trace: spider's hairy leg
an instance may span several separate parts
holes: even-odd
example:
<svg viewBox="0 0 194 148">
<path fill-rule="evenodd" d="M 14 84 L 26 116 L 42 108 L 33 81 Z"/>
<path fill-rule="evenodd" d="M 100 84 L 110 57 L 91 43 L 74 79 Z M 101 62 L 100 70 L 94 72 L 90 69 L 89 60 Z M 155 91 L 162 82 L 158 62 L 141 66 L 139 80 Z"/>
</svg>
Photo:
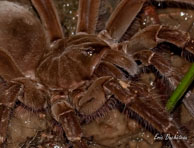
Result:
<svg viewBox="0 0 194 148">
<path fill-rule="evenodd" d="M 33 5 L 36 9 L 39 15 L 46 30 L 48 35 L 49 40 L 51 43 L 56 40 L 58 39 L 62 39 L 64 36 L 62 28 L 60 22 L 59 17 L 57 13 L 56 9 L 52 0 L 46 0 L 48 1 L 42 0 L 31 0 Z"/>
<path fill-rule="evenodd" d="M 36 83 L 36 82 L 23 77 L 24 78 L 18 78 L 14 79 L 11 81 L 7 81 L 2 78 L 0 84 L 0 113 L 1 111 L 0 118 L 0 136 L 4 138 L 0 138 L 5 140 L 1 140 L 4 141 L 5 141 L 7 133 L 7 128 L 9 125 L 9 121 L 16 104 L 16 102 L 18 102 L 22 104 L 23 106 L 32 111 L 40 111 L 44 109 L 47 105 L 48 93 L 44 90 L 45 89 Z"/>
<path fill-rule="evenodd" d="M 18 98 L 19 101 L 26 107 L 33 111 L 40 111 L 46 108 L 47 106 L 47 102 L 49 98 L 49 93 L 45 87 L 41 84 L 34 80 L 28 79 L 30 78 L 21 77 L 19 78 L 14 79 L 10 82 L 12 82 L 16 84 L 20 84 L 22 87 L 20 94 L 20 96 Z"/>
<path fill-rule="evenodd" d="M 37 90 L 36 86 L 37 83 L 31 83 L 36 85 L 34 85 L 28 84 L 24 87 L 24 83 L 18 83 L 19 79 L 24 79 L 28 80 L 25 78 L 17 65 L 14 61 L 14 59 L 10 56 L 9 52 L 2 49 L 0 49 L 0 147 L 6 145 L 6 139 L 8 138 L 7 136 L 9 123 L 15 108 L 16 102 L 20 102 L 21 103 L 27 107 L 31 108 L 32 110 L 41 109 L 42 109 L 44 105 L 46 100 L 40 96 L 45 96 L 45 91 L 42 92 L 42 95 L 38 88 Z M 16 81 L 17 78 L 17 83 Z"/>
<path fill-rule="evenodd" d="M 126 49 L 124 52 L 132 55 L 141 50 L 145 50 L 150 49 L 150 50 L 156 47 L 159 43 L 166 42 L 173 44 L 180 48 L 184 48 L 186 44 L 190 41 L 190 37 L 188 33 L 174 28 L 160 25 L 151 25 L 143 29 L 137 33 L 129 40 L 122 44 L 126 44 L 127 48 L 124 49 Z"/>
<path fill-rule="evenodd" d="M 172 27 L 163 26 L 159 25 L 152 25 L 140 31 L 133 37 L 128 41 L 122 44 L 126 44 L 127 48 L 123 48 L 126 49 L 124 52 L 129 54 L 132 55 L 143 63 L 147 65 L 152 65 L 159 71 L 161 75 L 165 77 L 168 81 L 172 90 L 176 88 L 184 74 L 180 69 L 173 66 L 168 58 L 165 54 L 161 54 L 156 51 L 158 50 L 154 51 L 150 50 L 155 48 L 158 44 L 163 42 L 167 42 L 176 46 L 179 48 L 183 49 L 182 54 L 186 52 L 190 53 L 192 55 L 194 54 L 194 50 L 193 48 L 194 42 L 190 37 L 188 33 L 180 30 L 178 30 Z M 194 106 L 194 105 L 188 105 L 188 101 L 193 104 L 193 101 L 190 101 L 189 97 L 183 101 L 187 108 L 191 113 L 192 115 L 194 108 L 190 106 Z"/>
<path fill-rule="evenodd" d="M 85 115 L 89 115 L 96 111 L 106 102 L 106 98 L 105 93 L 103 88 L 103 84 L 109 79 L 110 79 L 110 76 L 105 76 L 103 77 L 97 78 L 89 87 L 87 91 L 81 95 L 80 96 L 80 92 L 78 95 L 74 95 L 73 101 L 76 106 L 76 107 L 79 111 L 80 112 Z M 79 97 L 76 97 L 77 96 Z"/>
<path fill-rule="evenodd" d="M 114 40 L 119 41 L 133 21 L 138 14 L 142 8 L 144 3 L 145 3 L 145 0 L 137 0 L 139 1 L 131 0 L 122 0 L 115 9 L 111 16 L 110 17 L 108 21 L 105 29 L 106 29 L 108 33 Z"/>
<path fill-rule="evenodd" d="M 74 91 L 71 95 L 73 102 L 82 117 L 81 118 L 81 122 L 86 124 L 98 118 L 104 117 L 109 111 L 115 108 L 116 108 L 117 102 L 116 100 L 112 98 L 112 94 L 106 91 L 105 87 L 104 89 L 104 84 L 112 78 L 111 76 L 102 76 L 102 77 L 95 79 L 93 83 L 88 87 L 87 91 L 80 91 L 80 89 Z"/>
<path fill-rule="evenodd" d="M 63 129 L 65 132 L 67 139 L 72 142 L 75 147 L 83 148 L 87 148 L 87 147 L 85 143 L 82 139 L 83 134 L 82 132 L 78 118 L 76 115 L 75 111 L 72 107 L 67 101 L 65 96 L 61 96 L 55 95 L 57 96 L 53 96 L 51 100 L 51 110 L 54 118 L 62 125 Z"/>
<path fill-rule="evenodd" d="M 7 81 L 2 78 L 0 78 L 0 146 L 7 147 L 7 139 L 11 137 L 8 137 L 13 135 L 8 135 L 8 128 L 14 112 L 17 105 L 21 105 L 26 108 L 26 109 L 31 111 L 38 112 L 43 110 L 47 107 L 47 103 L 48 95 L 47 93 L 42 86 L 38 84 L 34 81 L 28 79 L 24 77 L 20 77 L 22 78 L 18 78 L 11 80 L 13 81 Z"/>
<path fill-rule="evenodd" d="M 153 49 L 154 48 L 160 43 L 166 42 L 174 45 L 177 46 L 177 47 L 187 51 L 192 54 L 194 54 L 194 50 L 193 48 L 194 42 L 191 38 L 189 34 L 189 33 L 177 29 L 172 27 L 160 25 L 151 25 L 143 29 L 137 33 L 129 40 L 122 44 L 126 44 L 127 48 L 124 49 L 126 49 L 124 52 L 132 55 L 141 50 Z"/>
<path fill-rule="evenodd" d="M 145 65 L 147 66 L 151 64 L 164 79 L 162 80 L 167 80 L 168 88 L 168 89 L 171 93 L 177 87 L 184 75 L 184 73 L 181 68 L 173 66 L 172 62 L 171 61 L 170 55 L 166 53 L 167 54 L 156 52 L 154 52 L 150 50 L 143 50 L 135 54 L 134 58 L 142 62 L 144 66 Z M 194 94 L 192 90 L 185 95 L 183 102 L 186 107 L 193 117 L 194 117 L 194 103 L 193 98 Z"/>
<path fill-rule="evenodd" d="M 157 71 L 162 76 L 167 80 L 172 91 L 173 90 L 177 87 L 181 79 L 184 75 L 180 68 L 174 67 L 171 62 L 171 60 L 168 56 L 168 54 L 161 54 L 157 52 L 154 52 L 150 50 L 143 50 L 135 54 L 134 58 L 137 60 L 141 61 L 144 64 L 142 65 L 148 66 L 152 65 Z"/>
<path fill-rule="evenodd" d="M 106 82 L 104 85 L 105 88 L 114 94 L 114 97 L 119 101 L 125 105 L 125 108 L 124 112 L 130 117 L 136 120 L 146 128 L 155 134 L 158 132 L 165 135 L 167 133 L 173 135 L 182 134 L 179 130 L 176 124 L 173 122 L 171 117 L 160 102 L 158 100 L 158 94 L 152 90 L 150 90 L 147 86 L 142 83 L 132 82 L 134 81 L 126 82 L 125 82 L 121 80 L 111 79 L 111 80 Z M 185 148 L 189 147 L 185 141 L 183 140 L 172 140 L 171 143 L 175 148 Z"/>
<path fill-rule="evenodd" d="M 15 102 L 17 99 L 17 97 L 21 88 L 22 87 L 18 84 L 9 83 L 8 81 L 14 78 L 23 76 L 21 72 L 10 55 L 9 55 L 7 51 L 6 51 L 1 48 L 0 51 L 0 147 L 4 145 L 7 137 L 7 131 L 9 123 L 11 112 L 15 104 Z"/>
<path fill-rule="evenodd" d="M 96 25 L 98 17 L 98 13 L 101 0 L 79 0 L 78 21 L 77 28 L 76 32 L 78 33 L 80 32 L 84 32 L 90 34 L 95 34 Z"/>
<path fill-rule="evenodd" d="M 151 65 L 155 66 L 155 67 L 160 73 L 162 75 L 168 79 L 173 89 L 175 89 L 183 75 L 183 73 L 177 68 L 173 68 L 173 67 L 167 55 L 158 53 L 156 48 L 159 43 L 167 42 L 176 46 L 191 53 L 191 54 L 194 53 L 193 50 L 192 46 L 193 42 L 190 38 L 189 34 L 186 32 L 170 27 L 159 25 L 153 25 L 145 28 L 140 31 L 136 34 L 129 40 L 122 44 L 127 48 L 123 48 L 125 53 L 132 55 L 146 65 L 146 66 Z M 155 51 L 151 50 L 154 49 Z"/>
<path fill-rule="evenodd" d="M 4 145 L 6 142 L 8 126 L 9 125 L 10 117 L 13 107 L 14 109 L 15 102 L 17 99 L 19 95 L 21 87 L 21 85 L 12 83 L 10 83 L 5 80 L 1 77 L 0 78 L 0 147 Z"/>
</svg>

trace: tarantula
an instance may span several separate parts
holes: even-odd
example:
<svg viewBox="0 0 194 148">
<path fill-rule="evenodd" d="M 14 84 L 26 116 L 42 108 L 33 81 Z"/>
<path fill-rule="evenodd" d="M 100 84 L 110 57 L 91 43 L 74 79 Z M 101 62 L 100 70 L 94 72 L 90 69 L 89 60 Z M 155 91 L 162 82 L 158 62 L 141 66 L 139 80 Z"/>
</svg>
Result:
<svg viewBox="0 0 194 148">
<path fill-rule="evenodd" d="M 55 7 L 52 0 L 31 0 L 31 1 L 41 20 L 41 22 L 27 9 L 23 6 L 12 2 L 0 1 L 0 97 L 0 143 L 1 147 L 6 147 L 7 131 L 12 112 L 18 103 L 33 111 L 50 110 L 53 118 L 61 125 L 68 140 L 71 141 L 74 147 L 86 148 L 87 144 L 85 143 L 80 125 L 81 117 L 83 122 L 89 122 L 99 116 L 104 111 L 110 110 L 119 104 L 124 105 L 124 113 L 131 117 L 141 119 L 142 123 L 146 127 L 150 127 L 153 132 L 158 132 L 162 134 L 168 133 L 174 135 L 180 133 L 179 129 L 169 113 L 165 109 L 157 97 L 157 92 L 149 89 L 147 85 L 132 80 L 139 73 L 141 68 L 152 65 L 168 82 L 172 90 L 175 89 L 183 75 L 181 70 L 172 66 L 165 54 L 158 53 L 157 45 L 164 42 L 170 43 L 188 53 L 193 54 L 193 48 L 194 42 L 190 37 L 188 33 L 169 26 L 159 25 L 155 16 L 156 24 L 148 26 L 137 33 L 132 37 L 123 41 L 123 37 L 125 33 L 132 24 L 138 14 L 148 2 L 145 0 L 122 0 L 115 9 L 108 21 L 104 30 L 97 34 L 95 34 L 98 15 L 98 9 L 100 5 L 100 0 L 79 0 L 79 13 L 77 29 L 77 34 L 70 37 L 64 37 L 63 33 Z M 171 140 L 172 146 L 179 148 L 190 147 L 185 140 Z M 194 110 L 191 101 L 192 94 L 187 96 L 184 100 L 184 102 L 192 114 Z M 185 0 L 183 3 L 194 5 L 192 1 Z M 179 2 L 179 0 L 173 0 L 172 1 Z"/>
</svg>

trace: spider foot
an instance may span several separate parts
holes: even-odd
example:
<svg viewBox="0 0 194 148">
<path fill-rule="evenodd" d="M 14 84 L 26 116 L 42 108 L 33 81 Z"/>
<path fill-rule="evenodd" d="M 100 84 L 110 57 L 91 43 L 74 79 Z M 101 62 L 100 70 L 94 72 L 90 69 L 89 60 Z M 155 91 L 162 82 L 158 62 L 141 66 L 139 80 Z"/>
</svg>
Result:
<svg viewBox="0 0 194 148">
<path fill-rule="evenodd" d="M 54 96 L 52 100 L 52 106 L 51 108 L 53 116 L 62 126 L 66 136 L 68 140 L 72 142 L 74 147 L 77 148 L 87 148 L 87 146 L 83 140 L 82 139 L 83 135 L 80 124 L 79 120 L 75 112 L 71 106 L 66 100 L 66 97 L 64 96 Z"/>
</svg>

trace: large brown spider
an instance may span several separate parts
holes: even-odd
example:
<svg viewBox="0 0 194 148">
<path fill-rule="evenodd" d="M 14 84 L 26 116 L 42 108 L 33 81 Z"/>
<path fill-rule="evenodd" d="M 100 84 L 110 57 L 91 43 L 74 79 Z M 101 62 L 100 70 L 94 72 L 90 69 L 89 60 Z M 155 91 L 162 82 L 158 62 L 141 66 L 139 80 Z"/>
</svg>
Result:
<svg viewBox="0 0 194 148">
<path fill-rule="evenodd" d="M 180 130 L 169 113 L 165 110 L 164 106 L 156 96 L 160 96 L 158 92 L 149 88 L 146 84 L 136 81 L 133 78 L 141 72 L 142 67 L 148 67 L 152 65 L 157 72 L 168 82 L 171 89 L 175 89 L 184 74 L 179 68 L 173 67 L 168 58 L 168 52 L 159 53 L 160 48 L 158 44 L 166 42 L 182 49 L 187 52 L 192 56 L 194 44 L 188 33 L 177 29 L 173 27 L 160 25 L 156 16 L 153 17 L 155 23 L 146 27 L 137 33 L 132 37 L 127 39 L 125 32 L 131 27 L 136 17 L 145 5 L 150 5 L 146 0 L 122 0 L 111 15 L 106 25 L 105 29 L 96 35 L 96 26 L 98 14 L 98 9 L 100 5 L 100 0 L 79 0 L 79 13 L 77 29 L 77 34 L 70 37 L 64 37 L 62 29 L 52 0 L 31 0 L 32 3 L 39 15 L 41 22 L 26 8 L 16 3 L 4 1 L 0 1 L 0 146 L 5 148 L 8 137 L 7 130 L 13 110 L 18 105 L 24 106 L 30 110 L 37 112 L 44 110 L 48 110 L 54 120 L 58 122 L 62 127 L 66 137 L 72 143 L 73 147 L 84 148 L 88 147 L 82 137 L 84 137 L 80 125 L 80 121 L 87 123 L 100 116 L 109 110 L 115 108 L 118 104 L 125 107 L 121 110 L 130 117 L 135 118 L 154 133 L 158 132 L 165 135 L 167 133 L 172 135 L 181 134 Z M 190 147 L 185 140 L 171 140 L 172 147 L 179 148 Z M 194 114 L 192 98 L 192 92 L 183 101 L 191 113 Z M 193 1 L 186 0 L 182 2 L 194 6 Z M 178 0 L 170 0 L 173 2 L 181 2 Z"/>
</svg>

